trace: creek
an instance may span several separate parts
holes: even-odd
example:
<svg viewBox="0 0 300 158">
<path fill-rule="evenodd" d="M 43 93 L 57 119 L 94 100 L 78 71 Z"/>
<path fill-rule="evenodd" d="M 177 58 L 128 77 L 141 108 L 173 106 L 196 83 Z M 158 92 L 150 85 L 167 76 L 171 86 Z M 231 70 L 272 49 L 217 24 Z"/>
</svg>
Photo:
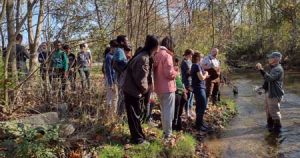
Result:
<svg viewBox="0 0 300 158">
<path fill-rule="evenodd" d="M 300 158 L 300 73 L 287 73 L 285 76 L 284 88 L 286 93 L 281 105 L 282 123 L 282 131 L 279 135 L 275 135 L 269 132 L 266 128 L 266 116 L 264 108 L 264 94 L 260 95 L 254 91 L 254 87 L 261 85 L 263 81 L 261 75 L 258 73 L 240 73 L 232 75 L 232 80 L 239 90 L 239 94 L 235 97 L 233 96 L 230 88 L 226 87 L 222 88 L 222 95 L 231 96 L 236 101 L 238 108 L 238 115 L 234 118 L 232 120 L 226 128 L 217 134 L 210 135 L 205 142 L 206 145 L 214 157 L 231 158 L 243 158 L 266 157 L 277 157 Z"/>
</svg>

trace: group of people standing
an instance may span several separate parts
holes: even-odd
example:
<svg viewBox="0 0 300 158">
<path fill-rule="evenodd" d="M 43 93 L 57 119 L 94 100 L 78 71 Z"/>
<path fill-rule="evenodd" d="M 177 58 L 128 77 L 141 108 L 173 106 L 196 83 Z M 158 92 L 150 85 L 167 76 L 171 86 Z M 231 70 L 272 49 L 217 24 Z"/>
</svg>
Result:
<svg viewBox="0 0 300 158">
<path fill-rule="evenodd" d="M 38 60 L 41 64 L 40 69 L 41 75 L 43 80 L 45 80 L 48 72 L 49 76 L 50 85 L 55 79 L 60 80 L 61 85 L 60 88 L 61 92 L 64 92 L 66 88 L 67 82 L 68 81 L 70 82 L 70 86 L 72 91 L 76 91 L 76 76 L 78 71 L 81 81 L 81 86 L 82 90 L 90 89 L 90 74 L 92 63 L 92 57 L 91 53 L 88 49 L 87 44 L 83 43 L 79 45 L 79 51 L 76 56 L 72 50 L 70 46 L 58 40 L 54 42 L 54 48 L 52 52 L 48 52 L 46 43 L 42 43 L 38 51 L 39 51 Z M 56 88 L 53 85 L 52 88 Z"/>
<path fill-rule="evenodd" d="M 175 55 L 174 50 L 175 45 L 171 37 L 166 37 L 160 42 L 156 36 L 150 35 L 146 36 L 144 47 L 139 48 L 130 59 L 127 58 L 126 47 L 130 47 L 127 37 L 123 35 L 119 35 L 115 40 L 110 41 L 110 47 L 105 56 L 105 74 L 107 86 L 107 104 L 111 107 L 118 113 L 124 106 L 120 105 L 124 102 L 131 136 L 132 143 L 140 144 L 145 142 L 145 137 L 141 125 L 142 118 L 145 113 L 145 109 L 153 109 L 146 106 L 150 106 L 150 97 L 152 93 L 156 94 L 160 103 L 161 117 L 162 127 L 164 135 L 164 139 L 168 140 L 172 139 L 172 130 L 182 130 L 181 120 L 181 116 L 185 108 L 187 117 L 192 117 L 193 98 L 195 98 L 196 106 L 196 122 L 195 127 L 197 130 L 206 131 L 209 127 L 204 123 L 203 119 L 207 104 L 207 100 L 211 99 L 214 105 L 218 100 L 220 77 L 220 62 L 217 58 L 218 52 L 218 48 L 213 48 L 209 55 L 205 57 L 200 53 L 191 49 L 187 49 L 184 53 L 184 59 L 180 63 L 180 59 Z"/>
<path fill-rule="evenodd" d="M 90 70 L 92 62 L 92 56 L 90 52 L 86 43 L 79 44 L 80 52 L 76 55 L 74 54 L 71 48 L 68 44 L 63 44 L 61 41 L 57 40 L 50 46 L 44 41 L 37 49 L 38 55 L 38 61 L 40 64 L 40 71 L 41 79 L 47 83 L 46 81 L 49 77 L 50 84 L 53 89 L 57 89 L 59 87 L 59 91 L 63 94 L 66 88 L 67 82 L 69 80 L 72 91 L 75 91 L 76 87 L 75 81 L 77 72 L 79 73 L 81 79 L 81 83 L 82 89 L 90 89 Z M 29 54 L 27 49 L 22 45 L 23 36 L 19 33 L 16 37 L 16 59 L 18 75 L 18 79 L 20 82 L 26 79 L 29 75 L 29 71 L 27 65 L 27 60 L 33 57 L 33 55 Z M 59 80 L 60 86 L 55 86 L 53 83 L 54 80 Z M 2 55 L 5 57 L 5 54 Z"/>
</svg>

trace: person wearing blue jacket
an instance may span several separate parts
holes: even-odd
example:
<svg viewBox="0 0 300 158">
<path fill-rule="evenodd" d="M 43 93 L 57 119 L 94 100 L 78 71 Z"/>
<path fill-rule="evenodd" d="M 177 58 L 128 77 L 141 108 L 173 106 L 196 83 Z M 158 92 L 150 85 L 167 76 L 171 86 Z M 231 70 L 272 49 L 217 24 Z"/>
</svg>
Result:
<svg viewBox="0 0 300 158">
<path fill-rule="evenodd" d="M 115 112 L 117 108 L 117 92 L 116 79 L 116 75 L 115 71 L 112 66 L 113 59 L 114 55 L 114 51 L 118 45 L 117 41 L 116 40 L 112 40 L 111 42 L 110 40 L 110 49 L 109 53 L 106 54 L 105 59 L 105 63 L 104 68 L 105 66 L 105 76 L 107 89 L 106 100 L 108 107 L 112 109 Z"/>
<path fill-rule="evenodd" d="M 124 49 L 128 47 L 129 47 L 128 40 L 126 36 L 124 35 L 119 35 L 116 40 L 118 44 L 116 48 L 114 49 L 113 62 L 113 67 L 117 74 L 118 79 L 119 79 L 120 75 L 124 70 L 128 62 L 128 58 L 127 60 L 126 55 Z"/>
<path fill-rule="evenodd" d="M 121 116 L 124 114 L 125 110 L 125 105 L 123 91 L 121 87 L 120 82 L 124 76 L 121 75 L 122 73 L 125 69 L 127 65 L 128 61 L 127 57 L 126 59 L 125 49 L 129 48 L 130 46 L 128 39 L 125 35 L 119 35 L 116 40 L 118 44 L 118 45 L 114 50 L 114 52 L 112 66 L 115 71 L 116 75 L 118 90 L 118 98 L 117 113 L 120 117 Z"/>
</svg>

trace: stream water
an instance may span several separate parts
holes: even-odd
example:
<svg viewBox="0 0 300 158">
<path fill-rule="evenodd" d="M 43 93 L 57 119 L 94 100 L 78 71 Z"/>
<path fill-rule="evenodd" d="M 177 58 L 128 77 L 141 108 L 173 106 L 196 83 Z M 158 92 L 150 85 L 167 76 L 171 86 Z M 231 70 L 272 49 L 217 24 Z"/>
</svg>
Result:
<svg viewBox="0 0 300 158">
<path fill-rule="evenodd" d="M 264 95 L 259 95 L 254 92 L 253 88 L 261 84 L 262 80 L 260 74 L 256 73 L 250 73 L 232 77 L 233 81 L 239 90 L 239 95 L 235 99 L 238 105 L 238 111 L 239 113 L 220 134 L 211 135 L 206 142 L 208 149 L 212 152 L 214 157 L 235 158 L 275 157 L 283 158 L 300 158 L 300 73 L 292 73 L 286 74 L 284 87 L 285 87 L 286 94 L 281 105 L 282 121 L 283 128 L 281 134 L 279 135 L 270 134 L 266 128 L 266 115 L 264 111 Z M 222 91 L 223 95 L 232 95 L 231 89 L 225 87 Z"/>
</svg>

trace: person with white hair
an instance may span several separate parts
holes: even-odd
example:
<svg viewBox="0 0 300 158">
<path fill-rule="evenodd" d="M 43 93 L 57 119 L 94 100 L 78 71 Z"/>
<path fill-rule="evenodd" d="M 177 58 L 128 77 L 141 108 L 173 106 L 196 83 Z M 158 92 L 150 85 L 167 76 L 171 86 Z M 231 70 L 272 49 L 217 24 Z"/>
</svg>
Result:
<svg viewBox="0 0 300 158">
<path fill-rule="evenodd" d="M 220 77 L 221 71 L 220 62 L 217 56 L 219 52 L 218 48 L 213 48 L 208 56 L 205 57 L 202 62 L 202 67 L 203 65 L 204 70 L 208 72 L 209 76 L 206 80 L 206 97 L 212 101 L 213 105 L 217 104 L 220 84 Z"/>
<path fill-rule="evenodd" d="M 264 83 L 263 88 L 265 91 L 265 107 L 267 118 L 267 128 L 268 128 L 270 132 L 279 133 L 281 130 L 281 121 L 280 104 L 283 98 L 284 93 L 283 88 L 284 70 L 280 63 L 282 56 L 280 52 L 272 52 L 268 57 L 268 61 L 270 68 L 271 68 L 269 72 L 265 72 L 263 67 L 261 63 L 257 63 L 256 65 L 256 69 L 259 70 L 262 75 L 264 79 Z"/>
</svg>

